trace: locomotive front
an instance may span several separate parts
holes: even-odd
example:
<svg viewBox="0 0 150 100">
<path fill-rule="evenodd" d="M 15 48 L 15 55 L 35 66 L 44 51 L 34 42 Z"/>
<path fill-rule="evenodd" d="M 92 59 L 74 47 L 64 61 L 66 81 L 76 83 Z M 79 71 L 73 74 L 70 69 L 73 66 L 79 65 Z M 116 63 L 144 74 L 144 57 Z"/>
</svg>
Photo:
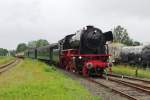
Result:
<svg viewBox="0 0 150 100">
<path fill-rule="evenodd" d="M 112 41 L 113 39 L 112 33 L 111 31 L 103 33 L 100 29 L 96 28 L 93 26 L 88 26 L 82 29 L 83 30 L 78 31 L 74 34 L 69 35 L 64 38 L 64 39 L 60 41 L 61 53 L 61 63 L 66 69 L 73 70 L 80 72 L 85 76 L 92 75 L 102 75 L 105 68 L 112 65 L 108 61 L 108 59 L 110 55 L 108 53 L 108 49 L 106 43 L 108 41 Z"/>
</svg>

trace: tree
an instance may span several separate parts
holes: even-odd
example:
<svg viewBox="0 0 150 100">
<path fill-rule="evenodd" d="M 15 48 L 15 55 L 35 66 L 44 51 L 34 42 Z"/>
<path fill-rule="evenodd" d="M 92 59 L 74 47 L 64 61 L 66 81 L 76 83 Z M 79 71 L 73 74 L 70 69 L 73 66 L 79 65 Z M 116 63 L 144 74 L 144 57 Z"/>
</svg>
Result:
<svg viewBox="0 0 150 100">
<path fill-rule="evenodd" d="M 39 39 L 38 41 L 37 39 L 37 43 L 36 46 L 39 47 L 49 45 L 49 42 L 48 41 L 43 39 Z"/>
<path fill-rule="evenodd" d="M 32 49 L 30 48 L 36 48 L 37 41 L 32 41 L 28 42 L 28 48 Z"/>
<path fill-rule="evenodd" d="M 11 56 L 15 56 L 16 52 L 15 50 L 10 50 L 9 52 Z"/>
<path fill-rule="evenodd" d="M 140 42 L 136 41 L 134 41 L 133 44 L 133 46 L 139 46 L 140 44 Z"/>
<path fill-rule="evenodd" d="M 48 41 L 43 39 L 40 39 L 36 41 L 32 41 L 28 42 L 28 47 L 31 48 L 35 48 L 44 46 L 49 45 L 49 42 Z"/>
<path fill-rule="evenodd" d="M 8 54 L 8 50 L 6 49 L 0 48 L 0 56 L 6 56 Z"/>
<path fill-rule="evenodd" d="M 140 45 L 140 42 L 136 41 L 133 41 L 129 36 L 127 30 L 122 27 L 119 25 L 113 29 L 114 42 L 122 43 L 129 46 L 137 45 L 135 46 Z"/>
<path fill-rule="evenodd" d="M 18 44 L 16 51 L 17 52 L 22 52 L 26 50 L 27 50 L 28 47 L 27 46 L 25 43 L 22 43 Z"/>
<path fill-rule="evenodd" d="M 114 38 L 114 42 L 124 43 L 129 40 L 129 38 L 127 30 L 122 27 L 119 25 L 115 28 L 114 27 L 113 34 Z"/>
</svg>

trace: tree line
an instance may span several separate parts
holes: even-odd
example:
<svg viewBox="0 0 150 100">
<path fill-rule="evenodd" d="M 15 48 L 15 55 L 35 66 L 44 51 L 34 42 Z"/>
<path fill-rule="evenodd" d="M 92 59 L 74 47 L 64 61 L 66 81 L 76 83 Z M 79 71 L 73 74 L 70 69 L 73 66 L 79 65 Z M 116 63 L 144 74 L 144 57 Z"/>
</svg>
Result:
<svg viewBox="0 0 150 100">
<path fill-rule="evenodd" d="M 0 56 L 6 56 L 8 54 L 8 50 L 3 48 L 0 48 Z"/>
<path fill-rule="evenodd" d="M 2 48 L 0 48 L 0 56 L 5 56 L 9 54 L 13 56 L 17 53 L 22 52 L 28 49 L 37 48 L 43 46 L 49 45 L 49 42 L 48 41 L 43 39 L 38 39 L 40 40 L 31 41 L 26 44 L 27 43 L 19 43 L 17 46 L 16 50 L 11 50 L 7 51 L 9 50 Z"/>
<path fill-rule="evenodd" d="M 27 43 L 22 43 L 18 44 L 17 48 L 16 49 L 17 54 L 18 52 L 22 52 L 28 49 L 37 48 L 43 46 L 49 45 L 49 42 L 48 41 L 43 39 L 38 39 L 40 40 L 32 41 L 31 41 L 26 44 Z"/>
<path fill-rule="evenodd" d="M 113 32 L 114 41 L 113 42 L 121 43 L 126 45 L 129 46 L 136 46 L 140 45 L 140 42 L 136 41 L 134 41 L 131 37 L 130 39 L 128 32 L 126 31 L 128 30 L 122 27 L 123 26 L 118 25 L 118 26 L 114 28 L 112 32 Z M 35 48 L 47 45 L 49 44 L 47 40 L 40 39 L 40 40 L 28 42 L 28 44 L 22 43 L 18 45 L 16 51 L 19 52 L 20 52 L 24 51 L 28 49 Z"/>
<path fill-rule="evenodd" d="M 126 29 L 120 25 L 119 25 L 112 30 L 114 39 L 114 41 L 112 42 L 116 43 L 120 43 L 124 44 L 128 46 L 137 46 L 141 44 L 140 42 L 136 41 L 135 41 L 131 38 L 129 37 L 129 33 L 127 31 L 127 29 Z M 2 48 L 0 48 L 0 56 L 5 56 L 9 53 L 8 52 L 12 55 L 16 54 L 14 53 L 22 52 L 28 49 L 37 48 L 42 46 L 49 45 L 49 42 L 48 41 L 43 39 L 38 39 L 40 40 L 31 41 L 26 44 L 27 43 L 19 43 L 17 46 L 16 50 L 7 51 L 9 50 Z"/>
</svg>

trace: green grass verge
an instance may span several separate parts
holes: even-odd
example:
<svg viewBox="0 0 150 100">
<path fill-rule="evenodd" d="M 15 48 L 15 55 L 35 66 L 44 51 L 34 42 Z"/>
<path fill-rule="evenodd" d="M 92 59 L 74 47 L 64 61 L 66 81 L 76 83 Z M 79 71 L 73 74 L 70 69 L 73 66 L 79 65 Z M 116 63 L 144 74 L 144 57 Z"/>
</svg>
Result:
<svg viewBox="0 0 150 100">
<path fill-rule="evenodd" d="M 0 100 L 45 100 L 100 100 L 98 99 L 100 98 L 91 96 L 87 89 L 86 89 L 82 86 L 76 81 L 73 80 L 67 76 L 62 73 L 58 71 L 54 67 L 50 67 L 44 63 L 34 60 L 26 59 L 23 61 L 15 67 L 0 76 Z"/>
<path fill-rule="evenodd" d="M 10 61 L 14 59 L 14 57 L 6 56 L 0 56 L 0 65 L 7 63 Z"/>
<path fill-rule="evenodd" d="M 121 74 L 126 75 L 132 76 L 136 76 L 136 68 L 135 67 L 120 65 L 115 65 L 117 66 L 113 66 L 112 69 L 113 73 Z M 138 72 L 137 77 L 148 78 L 150 78 L 150 70 L 138 69 Z"/>
</svg>

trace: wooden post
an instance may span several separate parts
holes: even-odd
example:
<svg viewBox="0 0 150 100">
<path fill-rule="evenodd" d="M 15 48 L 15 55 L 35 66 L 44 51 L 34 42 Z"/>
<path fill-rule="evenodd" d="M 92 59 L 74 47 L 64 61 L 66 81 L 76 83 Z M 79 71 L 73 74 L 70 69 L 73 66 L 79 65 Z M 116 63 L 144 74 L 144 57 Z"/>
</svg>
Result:
<svg viewBox="0 0 150 100">
<path fill-rule="evenodd" d="M 138 67 L 136 67 L 135 75 L 137 78 L 138 74 Z"/>
</svg>

